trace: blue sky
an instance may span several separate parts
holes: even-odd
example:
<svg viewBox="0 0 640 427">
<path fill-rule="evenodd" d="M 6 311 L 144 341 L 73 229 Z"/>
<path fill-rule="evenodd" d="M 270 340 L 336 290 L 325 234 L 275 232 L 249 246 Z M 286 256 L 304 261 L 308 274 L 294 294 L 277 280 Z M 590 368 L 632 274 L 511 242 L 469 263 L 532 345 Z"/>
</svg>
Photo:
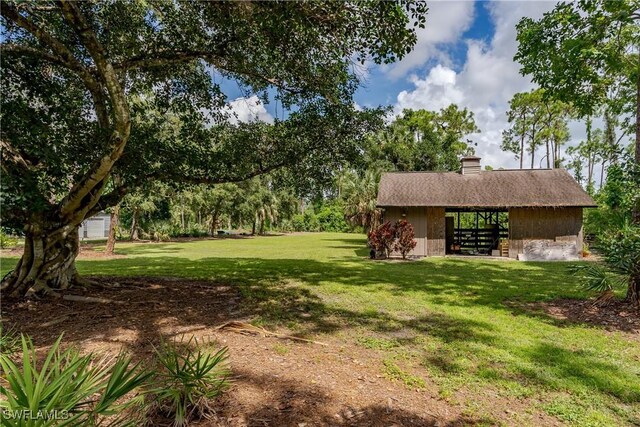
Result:
<svg viewBox="0 0 640 427">
<path fill-rule="evenodd" d="M 437 110 L 453 103 L 472 110 L 481 133 L 469 136 L 477 145 L 476 154 L 483 158 L 483 165 L 510 168 L 518 166 L 512 154 L 500 151 L 501 133 L 507 127 L 506 114 L 509 100 L 515 93 L 529 90 L 534 87 L 529 78 L 520 74 L 520 65 L 512 61 L 517 49 L 515 24 L 524 16 L 538 18 L 555 6 L 556 1 L 473 1 L 444 0 L 429 2 L 429 11 L 425 28 L 418 31 L 418 41 L 413 51 L 399 62 L 389 65 L 367 64 L 361 71 L 363 83 L 355 96 L 355 102 L 360 106 L 372 107 L 380 105 L 392 106 L 396 115 L 405 108 Z M 265 106 L 258 103 L 257 98 L 240 92 L 236 90 L 228 92 L 231 108 L 241 121 L 256 118 L 269 121 L 276 115 L 275 106 L 271 104 Z M 572 137 L 571 146 L 584 138 L 584 124 L 576 122 L 571 124 Z"/>
<path fill-rule="evenodd" d="M 468 28 L 458 34 L 452 39 L 445 36 L 442 42 L 430 43 L 447 56 L 450 62 L 449 66 L 456 72 L 460 72 L 465 64 L 467 55 L 467 45 L 466 41 L 471 39 L 489 43 L 494 35 L 495 28 L 487 2 L 473 2 L 455 2 L 470 4 L 463 8 L 473 14 Z M 395 74 L 390 78 L 386 71 L 391 67 L 374 67 L 369 72 L 368 78 L 356 95 L 356 101 L 359 105 L 372 107 L 380 104 L 387 105 L 395 103 L 398 93 L 404 90 L 411 90 L 412 84 L 406 79 L 400 78 Z M 430 69 L 439 63 L 438 57 L 432 57 L 410 71 L 418 75 L 426 75 Z M 458 11 L 453 9 L 450 13 L 454 14 Z M 425 32 L 434 32 L 427 28 Z M 421 45 L 417 46 L 418 54 Z M 462 21 L 463 25 L 465 20 L 463 16 Z"/>
</svg>

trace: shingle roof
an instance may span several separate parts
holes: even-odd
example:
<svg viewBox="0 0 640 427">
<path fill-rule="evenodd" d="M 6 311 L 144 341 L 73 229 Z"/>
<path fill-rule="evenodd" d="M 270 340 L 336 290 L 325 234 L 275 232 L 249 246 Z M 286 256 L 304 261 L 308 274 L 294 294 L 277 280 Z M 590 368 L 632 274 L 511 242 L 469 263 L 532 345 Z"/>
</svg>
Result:
<svg viewBox="0 0 640 427">
<path fill-rule="evenodd" d="M 455 172 L 397 172 L 387 173 L 382 176 L 378 191 L 377 205 L 381 207 L 390 206 L 477 207 L 497 208 L 518 207 L 597 207 L 596 203 L 564 169 L 535 169 L 533 170 L 503 170 L 483 171 L 477 174 L 465 175 Z"/>
</svg>

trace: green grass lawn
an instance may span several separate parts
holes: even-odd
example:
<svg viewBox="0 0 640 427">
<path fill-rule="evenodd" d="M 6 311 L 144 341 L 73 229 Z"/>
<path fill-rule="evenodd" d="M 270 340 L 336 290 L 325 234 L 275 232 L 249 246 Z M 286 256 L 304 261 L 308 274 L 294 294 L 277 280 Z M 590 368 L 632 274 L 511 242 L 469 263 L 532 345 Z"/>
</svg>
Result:
<svg viewBox="0 0 640 427">
<path fill-rule="evenodd" d="M 411 262 L 370 262 L 363 235 L 319 233 L 304 235 L 146 244 L 117 243 L 117 252 L 129 256 L 121 259 L 78 261 L 78 269 L 84 275 L 125 275 L 170 276 L 208 279 L 238 285 L 246 299 L 244 303 L 254 305 L 259 316 L 255 321 L 272 327 L 285 326 L 302 334 L 328 334 L 380 352 L 385 356 L 380 372 L 413 388 L 435 387 L 442 398 L 454 403 L 466 405 L 469 414 L 489 418 L 496 409 L 477 402 L 473 397 L 491 393 L 531 413 L 544 412 L 567 424 L 580 425 L 631 425 L 640 423 L 640 346 L 626 335 L 580 324 L 566 323 L 523 308 L 524 303 L 563 298 L 583 298 L 587 296 L 569 274 L 566 263 L 530 263 L 475 259 L 437 258 Z M 15 260 L 4 258 L 2 265 L 3 274 L 14 265 Z"/>
</svg>

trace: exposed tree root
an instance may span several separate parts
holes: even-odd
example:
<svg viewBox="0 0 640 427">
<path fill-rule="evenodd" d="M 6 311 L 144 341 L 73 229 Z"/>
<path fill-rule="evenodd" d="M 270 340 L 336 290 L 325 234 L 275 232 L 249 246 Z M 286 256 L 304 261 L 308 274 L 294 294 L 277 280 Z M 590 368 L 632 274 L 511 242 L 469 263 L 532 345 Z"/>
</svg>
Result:
<svg viewBox="0 0 640 427">
<path fill-rule="evenodd" d="M 229 321 L 215 328 L 217 330 L 229 330 L 237 333 L 246 334 L 261 335 L 265 337 L 272 336 L 281 339 L 286 339 L 296 341 L 328 346 L 328 344 L 322 342 L 311 340 L 289 335 L 275 333 L 267 330 L 261 327 L 255 326 L 248 323 L 236 321 Z"/>
<path fill-rule="evenodd" d="M 23 255 L 14 270 L 5 276 L 0 284 L 0 291 L 4 294 L 15 298 L 49 295 L 60 297 L 60 291 L 82 283 L 75 266 L 75 260 L 79 250 L 78 229 L 73 227 L 66 227 L 46 232 L 40 227 L 31 226 L 25 233 L 25 242 Z"/>
<path fill-rule="evenodd" d="M 104 298 L 93 297 L 89 297 L 76 295 L 63 295 L 62 298 L 63 300 L 79 302 L 95 303 L 112 304 L 123 304 L 123 302 Z"/>
</svg>

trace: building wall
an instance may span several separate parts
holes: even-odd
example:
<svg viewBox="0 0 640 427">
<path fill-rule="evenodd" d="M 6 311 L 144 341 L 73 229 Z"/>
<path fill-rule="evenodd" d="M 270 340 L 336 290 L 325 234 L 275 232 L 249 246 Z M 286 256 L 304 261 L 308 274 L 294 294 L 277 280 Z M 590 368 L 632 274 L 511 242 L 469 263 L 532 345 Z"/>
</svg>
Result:
<svg viewBox="0 0 640 427">
<path fill-rule="evenodd" d="M 565 259 L 578 257 L 583 248 L 583 208 L 509 208 L 509 233 L 510 239 L 509 256 L 516 259 L 519 254 L 530 254 L 530 259 Z M 394 222 L 404 217 L 413 225 L 417 244 L 415 248 L 410 255 L 417 256 L 444 256 L 446 251 L 446 241 L 445 208 L 409 207 L 385 207 L 384 220 Z"/>
<path fill-rule="evenodd" d="M 110 224 L 110 216 L 106 214 L 99 214 L 95 216 L 87 219 L 82 222 L 79 228 L 79 239 L 90 239 L 103 238 L 108 237 Z"/>
<path fill-rule="evenodd" d="M 445 255 L 445 208 L 406 207 L 408 208 L 394 207 L 385 208 L 384 221 L 389 221 L 393 223 L 400 219 L 404 218 L 411 223 L 414 228 L 415 238 L 417 243 L 410 255 L 415 256 L 422 256 Z"/>
<path fill-rule="evenodd" d="M 557 257 L 565 253 L 567 257 L 576 256 L 582 251 L 583 241 L 582 225 L 583 221 L 583 209 L 578 207 L 569 208 L 509 208 L 509 256 L 516 259 L 519 254 L 524 254 L 535 249 L 537 257 L 547 255 L 551 259 L 561 259 Z"/>
<path fill-rule="evenodd" d="M 427 256 L 444 256 L 446 248 L 446 237 L 445 208 L 426 208 L 427 222 Z"/>
</svg>

